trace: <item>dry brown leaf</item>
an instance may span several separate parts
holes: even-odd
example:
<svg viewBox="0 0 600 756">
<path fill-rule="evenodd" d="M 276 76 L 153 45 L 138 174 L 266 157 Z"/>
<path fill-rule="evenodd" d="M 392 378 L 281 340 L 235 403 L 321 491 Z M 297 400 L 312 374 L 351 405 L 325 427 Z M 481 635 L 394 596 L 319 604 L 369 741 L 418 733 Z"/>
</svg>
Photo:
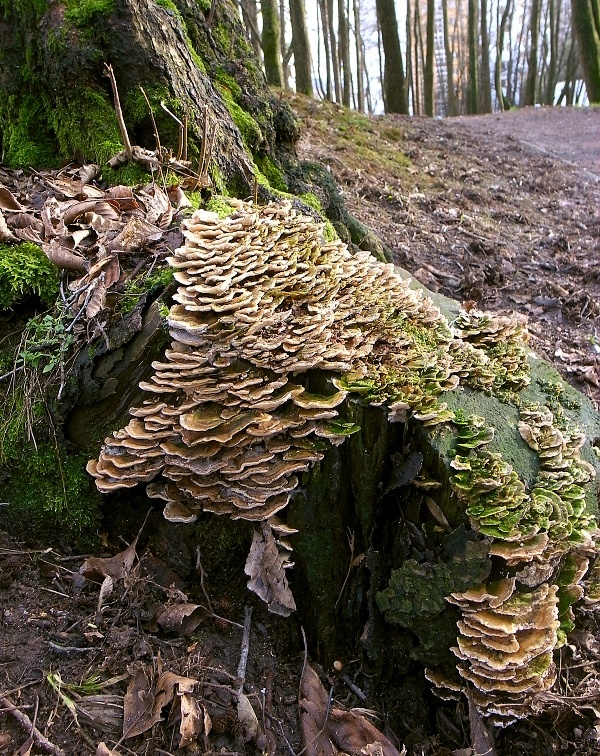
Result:
<svg viewBox="0 0 600 756">
<path fill-rule="evenodd" d="M 181 736 L 179 744 L 179 748 L 191 745 L 202 733 L 204 729 L 204 724 L 205 710 L 191 694 L 187 693 L 182 693 L 180 700 L 180 707 L 181 719 L 179 731 Z"/>
<path fill-rule="evenodd" d="M 9 213 L 6 219 L 8 226 L 13 230 L 31 227 L 40 233 L 43 232 L 43 224 L 36 216 L 28 212 L 21 212 L 19 213 Z"/>
<path fill-rule="evenodd" d="M 494 746 L 494 739 L 491 731 L 485 723 L 482 716 L 477 707 L 473 702 L 471 694 L 467 687 L 467 695 L 469 712 L 470 738 L 471 746 L 474 752 L 480 756 L 497 756 L 497 752 Z"/>
<path fill-rule="evenodd" d="M 126 225 L 114 239 L 110 242 L 109 249 L 117 249 L 121 252 L 136 252 L 150 243 L 158 241 L 162 238 L 163 232 L 160 228 L 144 219 L 137 217 L 133 217 L 128 220 Z"/>
<path fill-rule="evenodd" d="M 168 196 L 170 201 L 178 210 L 182 208 L 188 207 L 192 207 L 192 204 L 189 200 L 180 186 L 170 186 L 168 189 Z"/>
<path fill-rule="evenodd" d="M 110 577 L 114 580 L 122 579 L 128 575 L 132 567 L 136 557 L 136 551 L 137 537 L 128 548 L 112 557 L 108 558 L 90 557 L 84 561 L 79 571 L 81 575 L 88 579 L 96 579 Z"/>
<path fill-rule="evenodd" d="M 78 169 L 77 174 L 82 184 L 85 185 L 96 178 L 100 173 L 100 166 L 96 164 L 87 164 L 82 166 Z"/>
<path fill-rule="evenodd" d="M 54 189 L 57 194 L 69 199 L 77 198 L 81 194 L 82 186 L 81 181 L 66 178 L 56 179 L 57 178 L 51 180 L 46 178 L 47 185 Z"/>
<path fill-rule="evenodd" d="M 117 751 L 112 750 L 108 748 L 104 742 L 100 742 L 96 749 L 95 756 L 120 756 Z"/>
<path fill-rule="evenodd" d="M 143 667 L 138 665 L 133 674 L 124 697 L 123 739 L 134 737 L 146 731 L 160 720 L 160 710 L 158 714 L 158 718 L 154 719 L 153 710 L 155 697 L 152 691 L 150 682 Z"/>
<path fill-rule="evenodd" d="M 244 742 L 248 742 L 254 739 L 258 733 L 259 725 L 258 719 L 248 698 L 243 692 L 238 693 L 237 713 L 239 722 L 241 726 Z"/>
<path fill-rule="evenodd" d="M 139 200 L 143 203 L 146 209 L 146 220 L 157 225 L 162 229 L 168 228 L 173 218 L 173 210 L 167 194 L 161 188 L 156 185 L 150 185 L 137 195 Z"/>
<path fill-rule="evenodd" d="M 91 284 L 93 287 L 93 291 L 86 306 L 86 314 L 87 318 L 93 318 L 105 307 L 106 299 L 106 287 L 102 281 L 97 279 Z"/>
<path fill-rule="evenodd" d="M 9 228 L 3 214 L 1 209 L 0 211 L 0 241 L 18 241 L 18 239 L 12 232 Z"/>
<path fill-rule="evenodd" d="M 257 594 L 266 603 L 270 612 L 283 616 L 288 616 L 297 608 L 286 578 L 283 558 L 279 551 L 270 526 L 265 521 L 262 525 L 262 534 L 255 531 L 250 551 L 245 566 L 245 572 L 250 578 L 247 584 L 248 588 Z"/>
<path fill-rule="evenodd" d="M 42 243 L 42 247 L 44 252 L 50 261 L 58 268 L 79 272 L 86 272 L 85 259 L 79 255 L 74 254 L 71 250 L 61 245 L 59 238 L 53 238 L 49 244 Z"/>
<path fill-rule="evenodd" d="M 107 575 L 104 579 L 101 585 L 98 598 L 97 608 L 96 610 L 97 614 L 100 614 L 103 605 L 113 592 L 114 585 L 114 581 L 111 577 Z"/>
<path fill-rule="evenodd" d="M 203 606 L 185 602 L 165 606 L 160 609 L 156 619 L 157 623 L 163 630 L 171 632 L 177 632 L 189 637 L 195 630 L 210 614 Z"/>
<path fill-rule="evenodd" d="M 32 242 L 42 245 L 42 238 L 41 233 L 34 228 L 26 227 L 27 228 L 17 229 L 16 228 L 15 233 L 19 240 Z"/>
<path fill-rule="evenodd" d="M 329 755 L 341 752 L 357 754 L 379 754 L 383 756 L 402 756 L 386 736 L 382 733 L 364 716 L 355 711 L 336 708 L 329 710 L 329 700 L 323 685 L 311 666 L 307 662 L 302 677 L 300 703 L 302 730 L 305 748 L 310 753 Z"/>
<path fill-rule="evenodd" d="M 87 213 L 93 211 L 97 203 L 93 198 L 89 200 L 74 203 L 69 206 L 63 215 L 63 219 L 66 225 L 69 225 L 82 216 Z"/>
<path fill-rule="evenodd" d="M 190 696 L 198 682 L 194 679 L 181 676 L 169 671 L 161 671 L 153 691 L 143 668 L 138 668 L 134 673 L 127 690 L 124 701 L 124 718 L 123 737 L 128 738 L 136 736 L 150 729 L 162 719 L 162 709 L 172 702 L 177 694 L 182 697 L 186 695 Z M 186 724 L 188 731 L 195 730 L 195 726 L 190 720 Z M 192 707 L 189 699 L 184 705 L 191 713 Z M 198 716 L 198 721 L 203 722 L 203 715 L 201 711 Z"/>
<path fill-rule="evenodd" d="M 44 228 L 45 239 L 49 240 L 55 236 L 66 236 L 68 232 L 63 219 L 63 214 L 64 210 L 54 196 L 50 197 L 45 203 L 41 212 L 41 218 Z"/>
<path fill-rule="evenodd" d="M 24 212 L 27 210 L 18 201 L 9 189 L 8 189 L 0 183 L 0 210 L 4 210 L 14 212 Z"/>
</svg>

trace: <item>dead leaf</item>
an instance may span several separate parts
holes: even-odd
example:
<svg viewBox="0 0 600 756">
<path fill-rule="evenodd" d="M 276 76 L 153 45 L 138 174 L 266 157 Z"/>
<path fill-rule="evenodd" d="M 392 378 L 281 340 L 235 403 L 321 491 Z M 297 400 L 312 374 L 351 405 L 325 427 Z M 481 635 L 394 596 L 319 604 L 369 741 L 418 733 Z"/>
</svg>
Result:
<svg viewBox="0 0 600 756">
<path fill-rule="evenodd" d="M 77 172 L 81 181 L 82 185 L 86 185 L 100 174 L 100 166 L 96 164 L 86 164 L 81 167 Z"/>
<path fill-rule="evenodd" d="M 23 207 L 14 196 L 11 191 L 1 184 L 0 185 L 0 210 L 4 210 L 14 212 L 26 212 L 26 208 Z"/>
<path fill-rule="evenodd" d="M 79 572 L 87 579 L 102 579 L 108 576 L 115 580 L 120 580 L 127 576 L 131 570 L 136 557 L 136 552 L 137 536 L 130 546 L 125 550 L 109 558 L 90 557 L 86 559 L 80 568 Z"/>
<path fill-rule="evenodd" d="M 20 229 L 16 229 L 15 232 L 19 240 L 32 242 L 42 245 L 42 240 L 41 233 L 34 228 L 27 227 Z"/>
<path fill-rule="evenodd" d="M 470 737 L 471 746 L 474 752 L 480 756 L 498 756 L 494 746 L 494 741 L 492 733 L 488 727 L 484 722 L 483 718 L 473 701 L 471 693 L 467 687 L 466 692 L 468 701 L 469 711 Z"/>
<path fill-rule="evenodd" d="M 164 630 L 170 632 L 178 632 L 186 636 L 190 636 L 195 630 L 210 614 L 203 606 L 190 603 L 184 602 L 165 606 L 161 608 L 156 619 L 159 626 Z"/>
<path fill-rule="evenodd" d="M 104 742 L 100 742 L 96 749 L 95 756 L 121 756 L 117 752 L 108 748 Z"/>
<path fill-rule="evenodd" d="M 111 577 L 107 575 L 104 579 L 101 586 L 99 594 L 96 612 L 98 614 L 100 614 L 103 605 L 113 592 L 114 585 L 114 581 Z"/>
<path fill-rule="evenodd" d="M 138 251 L 152 242 L 159 241 L 163 235 L 161 228 L 142 218 L 137 217 L 133 217 L 128 220 L 126 225 L 114 239 L 110 243 L 108 248 L 111 249 L 129 253 Z"/>
<path fill-rule="evenodd" d="M 254 739 L 258 733 L 259 725 L 257 717 L 247 696 L 243 693 L 239 693 L 237 708 L 238 719 L 242 729 L 244 742 L 248 742 Z"/>
<path fill-rule="evenodd" d="M 170 201 L 178 210 L 185 207 L 192 207 L 192 204 L 187 197 L 181 187 L 177 185 L 178 186 L 170 186 L 168 189 L 168 196 Z"/>
<path fill-rule="evenodd" d="M 7 224 L 3 214 L 0 209 L 0 241 L 18 241 L 18 237 L 15 236 L 9 228 Z"/>
<path fill-rule="evenodd" d="M 96 279 L 91 285 L 93 288 L 92 294 L 86 306 L 86 315 L 88 319 L 94 317 L 105 307 L 106 299 L 106 287 L 102 281 Z"/>
<path fill-rule="evenodd" d="M 41 212 L 41 218 L 44 228 L 45 239 L 49 241 L 53 236 L 64 236 L 68 234 L 63 218 L 63 209 L 58 201 L 54 196 L 47 199 Z"/>
<path fill-rule="evenodd" d="M 308 753 L 326 756 L 340 753 L 367 754 L 382 756 L 402 756 L 392 743 L 364 716 L 355 711 L 329 707 L 329 698 L 318 676 L 308 662 L 304 669 L 301 680 L 300 711 L 301 724 L 304 744 Z"/>
<path fill-rule="evenodd" d="M 150 185 L 137 194 L 138 199 L 142 202 L 146 209 L 146 220 L 151 223 L 155 224 L 162 229 L 167 229 L 172 221 L 173 215 L 173 210 L 167 194 L 161 188 L 156 185 Z"/>
<path fill-rule="evenodd" d="M 49 260 L 58 268 L 80 272 L 86 272 L 85 259 L 79 255 L 74 254 L 71 250 L 62 245 L 58 238 L 52 238 L 49 244 L 42 242 L 42 247 Z"/>
<path fill-rule="evenodd" d="M 133 737 L 144 732 L 160 720 L 160 710 L 157 719 L 153 719 L 154 694 L 151 690 L 151 685 L 143 667 L 139 666 L 135 670 L 124 697 L 123 739 Z"/>
<path fill-rule="evenodd" d="M 266 603 L 270 612 L 283 616 L 288 616 L 297 608 L 285 575 L 284 559 L 279 551 L 270 526 L 265 521 L 262 525 L 262 534 L 255 531 L 250 551 L 245 566 L 245 572 L 250 578 L 247 584 L 248 588 L 257 594 Z M 290 555 L 286 551 L 285 558 Z"/>
<path fill-rule="evenodd" d="M 162 709 L 172 702 L 176 696 L 191 695 L 198 681 L 194 679 L 181 676 L 169 671 L 160 672 L 154 691 L 152 689 L 144 670 L 140 667 L 136 671 L 131 681 L 124 699 L 124 720 L 123 737 L 128 738 L 136 736 L 150 729 L 162 719 Z M 185 705 L 191 712 L 192 705 L 188 700 Z M 187 724 L 190 730 L 195 728 L 190 720 Z M 203 722 L 203 714 L 199 713 L 199 721 Z"/>
<path fill-rule="evenodd" d="M 97 203 L 94 199 L 73 203 L 65 212 L 63 218 L 66 225 L 69 225 L 79 218 L 89 212 L 93 211 Z"/>
<path fill-rule="evenodd" d="M 179 731 L 181 736 L 179 744 L 179 748 L 191 745 L 202 734 L 204 727 L 204 717 L 205 713 L 204 709 L 192 695 L 185 693 L 180 697 L 180 707 L 181 719 Z"/>
<path fill-rule="evenodd" d="M 36 216 L 28 212 L 22 212 L 18 213 L 10 213 L 6 219 L 7 223 L 12 230 L 21 229 L 31 227 L 40 233 L 43 232 L 43 224 Z"/>
</svg>

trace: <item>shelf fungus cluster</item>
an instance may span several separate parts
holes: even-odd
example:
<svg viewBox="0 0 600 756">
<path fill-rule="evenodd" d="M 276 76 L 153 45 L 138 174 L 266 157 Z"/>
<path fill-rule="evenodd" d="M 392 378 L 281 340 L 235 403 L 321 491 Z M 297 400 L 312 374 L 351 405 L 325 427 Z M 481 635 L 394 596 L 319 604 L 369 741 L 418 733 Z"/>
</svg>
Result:
<svg viewBox="0 0 600 756">
<path fill-rule="evenodd" d="M 153 363 L 154 375 L 140 387 L 148 394 L 142 405 L 132 409 L 129 424 L 106 439 L 98 460 L 87 464 L 101 493 L 148 483 L 148 495 L 166 500 L 165 518 L 178 522 L 192 522 L 200 510 L 256 521 L 267 521 L 287 505 L 302 473 L 322 458 L 328 443 L 338 444 L 359 428 L 345 421 L 339 411 L 348 393 L 369 394 L 369 401 L 388 402 L 399 420 L 410 410 L 427 423 L 444 422 L 453 416 L 436 397 L 459 382 L 447 347 L 455 337 L 437 308 L 389 265 L 380 264 L 366 251 L 352 255 L 341 241 L 324 242 L 322 225 L 294 211 L 288 201 L 259 208 L 238 201 L 227 218 L 201 210 L 182 224 L 185 244 L 168 259 L 179 285 L 168 320 L 172 341 L 163 361 Z"/>
<path fill-rule="evenodd" d="M 529 593 L 523 593 L 516 589 L 515 577 L 452 594 L 446 599 L 461 610 L 461 620 L 457 623 L 459 632 L 457 646 L 453 651 L 459 660 L 457 668 L 462 678 L 469 683 L 473 702 L 491 719 L 504 724 L 532 713 L 537 699 L 554 684 L 557 675 L 552 653 L 557 643 L 557 631 L 559 627 L 557 586 L 545 583 Z M 443 676 L 428 670 L 427 677 L 436 686 L 438 694 L 444 698 L 457 697 L 464 685 L 453 685 Z"/>
<path fill-rule="evenodd" d="M 513 575 L 492 585 L 481 585 L 461 593 L 452 593 L 446 600 L 460 608 L 458 647 L 453 650 L 459 661 L 457 669 L 464 682 L 453 682 L 439 673 L 428 671 L 428 676 L 443 696 L 459 691 L 468 683 L 474 701 L 483 712 L 501 725 L 531 713 L 542 699 L 539 695 L 551 687 L 555 678 L 552 652 L 566 641 L 566 632 L 573 628 L 572 604 L 583 597 L 582 580 L 588 568 L 590 555 L 595 553 L 596 520 L 586 511 L 585 487 L 594 476 L 594 468 L 579 456 L 585 438 L 580 431 L 563 423 L 560 428 L 548 407 L 536 406 L 521 409 L 518 427 L 521 437 L 538 454 L 540 470 L 529 492 L 512 468 L 501 456 L 484 448 L 493 438 L 492 428 L 486 428 L 483 418 L 457 416 L 454 421 L 458 429 L 457 454 L 450 464 L 456 471 L 450 482 L 458 497 L 465 502 L 472 527 L 491 539 L 489 553 L 504 562 L 503 572 Z"/>
</svg>

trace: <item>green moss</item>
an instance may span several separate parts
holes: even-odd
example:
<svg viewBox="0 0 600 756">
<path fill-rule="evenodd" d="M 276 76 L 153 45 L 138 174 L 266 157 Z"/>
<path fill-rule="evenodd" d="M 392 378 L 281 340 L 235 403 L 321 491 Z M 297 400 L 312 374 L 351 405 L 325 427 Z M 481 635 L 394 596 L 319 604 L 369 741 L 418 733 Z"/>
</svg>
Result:
<svg viewBox="0 0 600 756">
<path fill-rule="evenodd" d="M 72 92 L 72 97 L 54 104 L 46 103 L 48 121 L 56 135 L 61 156 L 70 160 L 77 151 L 83 152 L 85 159 L 102 165 L 123 149 L 122 143 L 113 105 L 104 93 L 90 88 Z"/>
<path fill-rule="evenodd" d="M 66 0 L 65 20 L 78 27 L 86 27 L 93 21 L 95 16 L 100 15 L 109 15 L 115 8 L 115 0 Z"/>
<path fill-rule="evenodd" d="M 44 105 L 41 100 L 27 94 L 20 102 L 15 96 L 7 97 L 4 103 L 0 103 L 0 133 L 2 137 L 3 162 L 7 165 L 14 167 L 55 167 L 58 163 L 57 149 L 54 136 L 48 126 L 46 111 Z"/>
<path fill-rule="evenodd" d="M 261 173 L 267 180 L 270 186 L 277 191 L 286 192 L 288 188 L 283 172 L 269 155 L 257 155 L 255 158 L 256 165 Z"/>
<path fill-rule="evenodd" d="M 418 628 L 419 624 L 441 612 L 446 608 L 445 597 L 454 592 L 459 592 L 485 581 L 491 572 L 491 562 L 488 557 L 488 547 L 484 542 L 467 541 L 463 554 L 454 556 L 450 562 L 430 563 L 419 563 L 412 559 L 406 560 L 400 568 L 392 571 L 388 587 L 376 594 L 377 605 L 387 622 L 413 629 Z"/>
<path fill-rule="evenodd" d="M 265 137 L 257 121 L 245 110 L 240 106 L 236 100 L 241 96 L 242 92 L 240 87 L 237 83 L 223 68 L 219 68 L 215 75 L 216 85 L 231 116 L 234 122 L 238 128 L 247 147 L 251 152 L 255 152 L 265 143 Z"/>
<path fill-rule="evenodd" d="M 47 304 L 51 304 L 56 299 L 59 289 L 59 277 L 57 269 L 48 259 L 40 248 L 35 244 L 27 242 L 12 246 L 0 244 L 0 309 L 9 309 L 21 298 L 26 295 L 34 294 Z"/>
<path fill-rule="evenodd" d="M 146 184 L 152 181 L 152 175 L 147 172 L 137 163 L 129 163 L 116 169 L 105 166 L 102 169 L 102 179 L 110 186 L 124 185 L 127 186 L 136 186 L 142 184 Z"/>
<path fill-rule="evenodd" d="M 19 454 L 14 456 L 4 471 L 8 481 L 3 484 L 3 500 L 9 505 L 0 509 L 0 522 L 14 533 L 22 537 L 31 538 L 43 537 L 48 540 L 53 538 L 80 544 L 92 542 L 99 523 L 101 498 L 85 469 L 88 455 L 69 455 L 46 441 L 36 445 L 21 443 L 18 448 Z"/>
<path fill-rule="evenodd" d="M 223 197 L 218 196 L 214 196 L 206 203 L 206 210 L 212 212 L 216 212 L 220 218 L 228 217 L 235 212 L 235 208 L 224 200 Z"/>
</svg>

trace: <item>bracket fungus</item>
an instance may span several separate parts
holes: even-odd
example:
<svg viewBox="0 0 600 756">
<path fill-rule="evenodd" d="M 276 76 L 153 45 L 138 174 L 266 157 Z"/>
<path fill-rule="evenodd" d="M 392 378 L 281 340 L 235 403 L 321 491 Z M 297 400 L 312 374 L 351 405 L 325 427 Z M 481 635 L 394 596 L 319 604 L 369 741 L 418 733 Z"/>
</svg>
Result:
<svg viewBox="0 0 600 756">
<path fill-rule="evenodd" d="M 250 587 L 266 601 L 271 610 L 287 616 L 295 607 L 284 572 L 291 564 L 285 525 L 277 517 L 299 486 L 299 476 L 321 460 L 329 444 L 339 444 L 359 429 L 345 416 L 349 394 L 367 403 L 387 406 L 389 420 L 405 422 L 410 415 L 427 427 L 453 422 L 457 434 L 450 486 L 486 549 L 506 577 L 498 582 L 477 585 L 447 597 L 462 613 L 457 629 L 458 682 L 431 670 L 428 674 L 437 687 L 456 692 L 468 685 L 478 708 L 503 722 L 530 712 L 531 697 L 550 688 L 554 680 L 553 649 L 563 641 L 571 604 L 581 596 L 581 582 L 594 546 L 595 521 L 585 507 L 585 489 L 595 470 L 581 458 L 582 433 L 559 422 L 546 407 L 522 407 L 518 432 L 540 458 L 540 470 L 530 491 L 500 454 L 487 449 L 495 435 L 484 419 L 451 410 L 441 397 L 462 383 L 484 391 L 518 392 L 530 383 L 524 322 L 516 316 L 499 316 L 474 310 L 462 311 L 452 327 L 434 304 L 393 268 L 360 250 L 353 255 L 340 240 L 325 242 L 322 225 L 299 213 L 286 201 L 261 207 L 230 199 L 234 211 L 227 217 L 199 210 L 183 223 L 184 245 L 167 258 L 179 285 L 167 320 L 172 340 L 163 360 L 152 363 L 153 377 L 140 385 L 147 397 L 132 410 L 129 424 L 106 439 L 98 460 L 87 463 L 101 493 L 146 483 L 148 495 L 165 500 L 165 518 L 177 522 L 193 522 L 201 510 L 260 523 L 246 567 Z M 404 610 L 391 588 L 381 600 L 397 619 Z"/>
</svg>

